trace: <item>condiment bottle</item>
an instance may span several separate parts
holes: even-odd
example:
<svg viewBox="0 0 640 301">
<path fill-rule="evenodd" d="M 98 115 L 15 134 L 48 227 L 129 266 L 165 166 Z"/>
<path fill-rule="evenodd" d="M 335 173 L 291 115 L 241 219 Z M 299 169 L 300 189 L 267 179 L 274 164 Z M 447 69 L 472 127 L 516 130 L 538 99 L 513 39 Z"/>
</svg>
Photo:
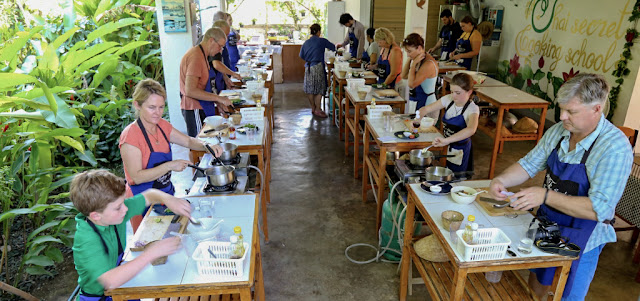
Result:
<svg viewBox="0 0 640 301">
<path fill-rule="evenodd" d="M 229 139 L 234 140 L 236 139 L 236 134 L 235 127 L 230 127 L 229 130 Z"/>
<path fill-rule="evenodd" d="M 241 254 L 244 254 L 243 234 L 241 232 L 241 228 L 240 226 L 236 226 L 235 228 L 234 226 L 234 232 L 238 239 L 238 242 L 239 246 L 242 250 Z"/>
<path fill-rule="evenodd" d="M 238 237 L 234 235 L 233 234 L 230 238 L 230 242 L 229 257 L 231 259 L 237 259 L 241 258 L 244 252 L 239 247 L 238 241 Z"/>
<path fill-rule="evenodd" d="M 376 104 L 376 102 L 375 98 L 372 98 L 371 103 L 371 107 L 372 109 L 375 108 Z"/>
<path fill-rule="evenodd" d="M 468 221 L 465 225 L 465 229 L 462 235 L 462 239 L 469 245 L 473 244 L 474 232 L 472 225 L 473 225 L 475 220 L 475 216 L 473 215 L 469 215 L 468 217 Z M 476 225 L 476 232 L 477 230 L 477 223 Z"/>
</svg>

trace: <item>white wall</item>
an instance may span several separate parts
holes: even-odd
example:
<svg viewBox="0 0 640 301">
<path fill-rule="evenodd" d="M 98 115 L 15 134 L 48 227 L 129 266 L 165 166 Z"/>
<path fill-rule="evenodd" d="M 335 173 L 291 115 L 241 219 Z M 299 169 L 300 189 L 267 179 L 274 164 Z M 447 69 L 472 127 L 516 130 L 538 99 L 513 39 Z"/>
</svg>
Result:
<svg viewBox="0 0 640 301">
<path fill-rule="evenodd" d="M 187 25 L 187 32 L 175 33 L 164 33 L 164 24 L 161 1 L 156 1 L 160 43 L 161 49 L 165 81 L 164 85 L 167 93 L 167 105 L 169 112 L 170 123 L 179 131 L 186 133 L 186 125 L 180 109 L 179 70 L 180 62 L 183 56 L 192 44 L 191 27 Z M 187 23 L 190 24 L 190 17 L 187 13 Z M 185 0 L 185 8 L 187 4 Z"/>
<path fill-rule="evenodd" d="M 396 37 L 396 41 L 399 43 L 408 35 L 412 33 L 417 33 L 424 37 L 426 31 L 428 10 L 428 3 L 425 3 L 422 8 L 418 7 L 415 0 L 406 0 L 405 24 L 404 37 Z"/>
</svg>

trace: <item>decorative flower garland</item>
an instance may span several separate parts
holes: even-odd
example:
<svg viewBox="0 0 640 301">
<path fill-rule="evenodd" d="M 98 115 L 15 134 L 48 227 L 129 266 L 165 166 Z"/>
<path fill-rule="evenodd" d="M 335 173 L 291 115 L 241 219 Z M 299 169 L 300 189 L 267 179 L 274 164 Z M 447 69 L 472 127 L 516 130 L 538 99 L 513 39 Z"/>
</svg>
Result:
<svg viewBox="0 0 640 301">
<path fill-rule="evenodd" d="M 616 64 L 615 70 L 611 73 L 618 79 L 615 80 L 616 86 L 612 87 L 609 95 L 610 107 L 607 117 L 610 120 L 617 106 L 618 96 L 620 92 L 620 88 L 624 81 L 624 77 L 630 73 L 630 69 L 627 66 L 631 58 L 631 48 L 634 44 L 634 40 L 638 37 L 639 33 L 636 29 L 638 21 L 640 18 L 640 0 L 636 0 L 632 13 L 628 20 L 634 24 L 627 30 L 625 38 L 626 42 L 624 45 L 620 60 Z"/>
</svg>

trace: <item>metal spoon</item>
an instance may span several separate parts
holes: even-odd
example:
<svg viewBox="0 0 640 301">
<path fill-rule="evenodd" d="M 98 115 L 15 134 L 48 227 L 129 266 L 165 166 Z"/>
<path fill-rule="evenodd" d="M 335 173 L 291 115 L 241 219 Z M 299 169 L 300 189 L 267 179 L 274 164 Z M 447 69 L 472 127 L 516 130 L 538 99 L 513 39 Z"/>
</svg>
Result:
<svg viewBox="0 0 640 301">
<path fill-rule="evenodd" d="M 216 160 L 221 163 L 222 166 L 225 167 L 226 170 L 229 170 L 229 167 L 225 164 L 224 163 L 220 158 L 216 156 L 214 151 L 208 144 L 204 144 L 205 148 L 209 151 Z"/>
<path fill-rule="evenodd" d="M 189 217 L 190 222 L 194 225 L 202 227 L 202 223 L 194 218 L 193 217 Z"/>
<path fill-rule="evenodd" d="M 422 153 L 426 153 L 430 148 L 434 146 L 435 145 L 431 145 L 429 146 L 428 146 L 422 149 L 421 152 Z"/>
</svg>

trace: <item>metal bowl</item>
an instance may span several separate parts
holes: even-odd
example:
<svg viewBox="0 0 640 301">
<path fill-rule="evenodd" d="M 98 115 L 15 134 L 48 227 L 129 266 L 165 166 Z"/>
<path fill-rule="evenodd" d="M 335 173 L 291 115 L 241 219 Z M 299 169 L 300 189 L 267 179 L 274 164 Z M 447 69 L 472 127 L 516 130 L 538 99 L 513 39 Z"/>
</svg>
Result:
<svg viewBox="0 0 640 301">
<path fill-rule="evenodd" d="M 445 167 L 437 166 L 431 166 L 425 169 L 425 176 L 427 181 L 437 181 L 448 182 L 453 180 L 454 176 L 454 175 L 453 171 Z"/>
</svg>

